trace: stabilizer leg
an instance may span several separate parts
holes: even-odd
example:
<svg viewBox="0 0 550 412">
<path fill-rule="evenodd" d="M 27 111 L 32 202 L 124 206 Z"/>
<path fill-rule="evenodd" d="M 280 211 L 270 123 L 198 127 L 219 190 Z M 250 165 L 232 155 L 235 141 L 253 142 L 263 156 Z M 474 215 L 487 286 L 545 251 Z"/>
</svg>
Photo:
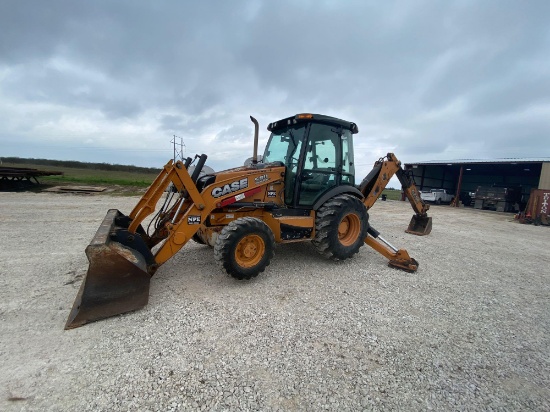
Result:
<svg viewBox="0 0 550 412">
<path fill-rule="evenodd" d="M 369 226 L 368 233 L 370 236 L 365 237 L 365 243 L 384 256 L 389 260 L 388 266 L 409 272 L 416 272 L 419 265 L 415 259 L 411 258 L 406 250 L 402 249 L 397 249 L 386 240 L 380 236 L 379 232 Z"/>
</svg>

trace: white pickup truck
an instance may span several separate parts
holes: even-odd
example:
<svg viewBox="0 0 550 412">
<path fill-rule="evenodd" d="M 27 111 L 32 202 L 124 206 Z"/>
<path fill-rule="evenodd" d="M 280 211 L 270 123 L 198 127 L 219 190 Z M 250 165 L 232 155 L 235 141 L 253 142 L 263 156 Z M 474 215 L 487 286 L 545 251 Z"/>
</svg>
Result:
<svg viewBox="0 0 550 412">
<path fill-rule="evenodd" d="M 421 198 L 423 201 L 437 204 L 446 203 L 451 203 L 454 197 L 454 195 L 447 193 L 445 189 L 432 189 L 428 191 L 421 191 Z"/>
</svg>

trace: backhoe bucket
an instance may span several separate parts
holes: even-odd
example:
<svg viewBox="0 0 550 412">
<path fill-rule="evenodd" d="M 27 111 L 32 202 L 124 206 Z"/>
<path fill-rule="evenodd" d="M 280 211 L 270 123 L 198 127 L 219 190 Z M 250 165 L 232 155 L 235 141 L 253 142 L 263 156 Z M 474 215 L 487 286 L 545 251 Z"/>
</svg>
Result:
<svg viewBox="0 0 550 412">
<path fill-rule="evenodd" d="M 87 274 L 83 281 L 64 329 L 76 328 L 90 322 L 142 308 L 148 302 L 150 278 L 145 257 L 139 252 L 112 239 L 112 235 L 122 229 L 115 226 L 115 218 L 123 216 L 117 209 L 110 209 L 93 239 L 86 249 L 86 254 L 89 261 L 89 266 Z"/>
<path fill-rule="evenodd" d="M 420 236 L 428 235 L 432 229 L 432 218 L 427 216 L 423 216 L 413 215 L 413 216 L 406 231 L 404 232 Z"/>
</svg>

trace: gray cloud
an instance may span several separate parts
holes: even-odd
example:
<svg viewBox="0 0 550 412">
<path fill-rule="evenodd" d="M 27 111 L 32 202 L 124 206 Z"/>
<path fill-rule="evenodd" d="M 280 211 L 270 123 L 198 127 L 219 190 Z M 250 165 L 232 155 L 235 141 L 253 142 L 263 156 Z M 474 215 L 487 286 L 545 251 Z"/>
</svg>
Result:
<svg viewBox="0 0 550 412">
<path fill-rule="evenodd" d="M 248 127 L 248 125 L 242 125 L 238 126 L 232 126 L 222 130 L 215 136 L 215 140 L 224 141 L 242 141 L 246 142 L 250 140 L 251 132 L 253 129 L 252 127 Z"/>
<path fill-rule="evenodd" d="M 550 155 L 546 144 L 550 130 L 550 29 L 547 23 L 550 7 L 547 1 L 430 1 L 381 3 L 376 1 L 291 1 L 265 2 L 248 0 L 201 2 L 181 1 L 5 1 L 0 4 L 0 149 L 6 155 L 37 156 L 28 152 L 28 147 L 49 146 L 48 155 L 55 157 L 57 144 L 75 148 L 87 140 L 120 145 L 109 156 L 119 156 L 118 163 L 145 163 L 153 156 L 130 154 L 123 149 L 131 140 L 157 148 L 176 134 L 183 137 L 189 151 L 206 152 L 223 168 L 249 157 L 253 129 L 247 115 L 254 115 L 261 123 L 261 141 L 267 139 L 266 123 L 299 112 L 308 111 L 328 114 L 357 122 L 361 131 L 355 146 L 366 151 L 358 154 L 358 164 L 372 164 L 377 157 L 392 149 L 405 162 L 454 157 L 482 158 Z M 59 155 L 81 157 L 80 150 L 58 151 Z M 12 138 L 22 146 L 1 144 Z M 99 149 L 96 156 L 107 156 Z"/>
</svg>

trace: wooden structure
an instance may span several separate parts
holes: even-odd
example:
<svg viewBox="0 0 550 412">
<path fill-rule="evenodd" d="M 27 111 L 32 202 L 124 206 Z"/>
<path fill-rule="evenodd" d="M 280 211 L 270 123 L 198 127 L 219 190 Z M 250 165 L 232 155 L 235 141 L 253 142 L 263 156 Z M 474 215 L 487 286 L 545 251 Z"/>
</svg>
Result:
<svg viewBox="0 0 550 412">
<path fill-rule="evenodd" d="M 0 190 L 19 189 L 40 184 L 38 180 L 39 177 L 55 175 L 63 175 L 63 172 L 57 171 L 48 171 L 29 168 L 0 167 Z"/>
</svg>

